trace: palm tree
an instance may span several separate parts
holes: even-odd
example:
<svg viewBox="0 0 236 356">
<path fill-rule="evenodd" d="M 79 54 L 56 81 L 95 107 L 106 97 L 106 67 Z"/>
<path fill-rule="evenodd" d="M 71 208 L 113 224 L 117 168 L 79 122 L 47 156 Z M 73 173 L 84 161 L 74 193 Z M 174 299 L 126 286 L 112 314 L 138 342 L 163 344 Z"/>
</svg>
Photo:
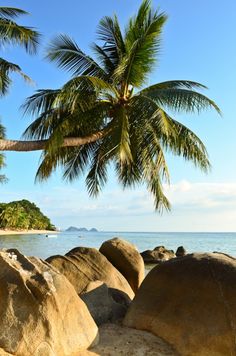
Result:
<svg viewBox="0 0 236 356">
<path fill-rule="evenodd" d="M 144 0 L 135 16 L 131 18 L 123 34 L 121 30 L 116 16 L 103 18 L 100 22 L 97 31 L 99 43 L 92 46 L 98 61 L 83 52 L 73 40 L 64 34 L 54 39 L 49 47 L 47 57 L 51 62 L 56 62 L 58 66 L 71 72 L 73 77 L 60 89 L 40 90 L 26 100 L 24 108 L 26 114 L 33 114 L 37 117 L 24 132 L 24 138 L 34 141 L 0 141 L 0 149 L 17 150 L 32 150 L 43 149 L 42 159 L 36 176 L 38 180 L 46 179 L 60 165 L 64 170 L 63 177 L 70 181 L 86 173 L 86 182 L 89 193 L 96 196 L 107 181 L 109 165 L 115 169 L 119 181 L 124 188 L 145 184 L 154 197 L 156 210 L 170 209 L 170 204 L 163 192 L 163 182 L 169 182 L 169 175 L 165 157 L 167 151 L 192 162 L 206 173 L 210 166 L 206 149 L 201 140 L 188 128 L 172 117 L 170 113 L 190 112 L 199 112 L 207 108 L 213 108 L 220 114 L 217 104 L 196 90 L 206 88 L 198 83 L 186 80 L 174 80 L 143 87 L 154 67 L 160 50 L 161 33 L 167 18 L 165 14 L 152 10 L 150 0 Z"/>
<path fill-rule="evenodd" d="M 28 13 L 18 8 L 6 7 L 0 7 L 0 49 L 7 45 L 11 44 L 23 46 L 28 53 L 35 53 L 36 49 L 38 43 L 39 35 L 36 31 L 28 27 L 21 26 L 12 20 L 19 16 L 27 14 Z M 15 72 L 21 75 L 25 81 L 31 82 L 31 79 L 27 75 L 23 73 L 19 65 L 10 62 L 0 57 L 0 96 L 6 95 L 8 91 L 9 87 L 11 83 L 10 73 Z M 3 139 L 5 135 L 5 131 L 2 125 L 0 123 L 0 138 Z M 4 155 L 0 154 L 0 169 L 5 166 L 4 159 Z M 7 182 L 5 175 L 0 175 L 0 183 Z"/>
<path fill-rule="evenodd" d="M 5 161 L 4 163 L 5 156 L 2 154 L 0 154 L 0 171 L 4 166 L 5 168 Z M 0 123 L 0 139 L 4 139 L 5 137 L 5 129 Z M 7 179 L 5 175 L 1 174 L 0 175 L 0 183 L 6 183 L 7 181 Z"/>
<path fill-rule="evenodd" d="M 25 48 L 28 53 L 35 53 L 38 43 L 39 37 L 39 33 L 33 29 L 28 27 L 22 26 L 13 21 L 17 16 L 28 14 L 26 11 L 17 8 L 7 7 L 0 7 L 0 49 L 7 45 L 11 44 L 15 45 L 19 45 Z M 5 95 L 7 92 L 11 83 L 11 80 L 9 74 L 12 72 L 16 72 L 20 74 L 26 81 L 30 81 L 29 77 L 23 73 L 19 65 L 10 62 L 0 57 L 0 95 Z"/>
</svg>

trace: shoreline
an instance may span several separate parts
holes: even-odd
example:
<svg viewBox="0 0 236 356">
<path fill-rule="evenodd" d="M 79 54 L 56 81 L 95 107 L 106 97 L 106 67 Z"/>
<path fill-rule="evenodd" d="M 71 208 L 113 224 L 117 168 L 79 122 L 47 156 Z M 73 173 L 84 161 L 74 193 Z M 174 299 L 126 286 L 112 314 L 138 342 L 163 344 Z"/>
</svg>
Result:
<svg viewBox="0 0 236 356">
<path fill-rule="evenodd" d="M 5 235 L 13 235 L 32 234 L 57 234 L 61 231 L 44 230 L 33 230 L 35 229 L 29 230 L 6 230 L 0 229 L 0 236 Z"/>
</svg>

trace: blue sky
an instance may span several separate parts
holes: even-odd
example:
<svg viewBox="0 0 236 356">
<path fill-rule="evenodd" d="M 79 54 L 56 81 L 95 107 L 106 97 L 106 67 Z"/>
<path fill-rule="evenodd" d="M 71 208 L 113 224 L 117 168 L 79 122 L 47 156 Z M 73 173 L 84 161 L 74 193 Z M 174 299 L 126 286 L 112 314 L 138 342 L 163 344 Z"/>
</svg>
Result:
<svg viewBox="0 0 236 356">
<path fill-rule="evenodd" d="M 236 78 L 236 24 L 235 20 L 236 4 L 235 0 L 229 0 L 222 5 L 212 0 L 186 1 L 161 0 L 153 2 L 153 6 L 167 13 L 169 17 L 163 35 L 162 51 L 157 68 L 150 76 L 150 84 L 168 79 L 190 79 L 204 84 L 210 89 L 205 93 L 219 105 L 223 113 L 222 119 L 213 110 L 197 115 L 178 115 L 178 119 L 198 134 L 207 147 L 212 165 L 212 171 L 207 176 L 189 164 L 176 157 L 167 157 L 171 175 L 171 186 L 165 188 L 172 204 L 172 212 L 161 215 L 155 213 L 150 195 L 141 187 L 124 192 L 119 186 L 112 172 L 107 186 L 99 198 L 95 200 L 88 196 L 82 179 L 71 184 L 63 182 L 59 170 L 44 184 L 33 184 L 40 153 L 7 153 L 7 167 L 5 171 L 9 179 L 9 184 L 0 186 L 2 202 L 25 198 L 33 201 L 50 217 L 54 224 L 63 228 L 69 225 L 96 227 L 101 230 L 136 231 L 236 231 L 236 142 L 235 138 L 236 126 L 235 88 Z M 14 76 L 14 82 L 9 95 L 1 100 L 0 114 L 2 122 L 7 127 L 7 138 L 18 139 L 33 118 L 23 117 L 19 108 L 26 98 L 39 88 L 57 88 L 69 79 L 69 75 L 43 59 L 46 47 L 52 37 L 60 33 L 65 33 L 73 37 L 84 51 L 90 52 L 90 43 L 96 40 L 95 30 L 99 20 L 102 16 L 116 13 L 123 28 L 129 18 L 138 8 L 140 1 L 134 0 L 96 0 L 79 1 L 75 0 L 59 1 L 6 0 L 3 5 L 19 7 L 29 11 L 31 15 L 22 17 L 18 22 L 35 27 L 42 33 L 41 45 L 37 56 L 28 56 L 23 50 L 5 47 L 1 55 L 21 65 L 22 69 L 35 80 L 35 86 L 28 86 L 19 78 Z"/>
</svg>

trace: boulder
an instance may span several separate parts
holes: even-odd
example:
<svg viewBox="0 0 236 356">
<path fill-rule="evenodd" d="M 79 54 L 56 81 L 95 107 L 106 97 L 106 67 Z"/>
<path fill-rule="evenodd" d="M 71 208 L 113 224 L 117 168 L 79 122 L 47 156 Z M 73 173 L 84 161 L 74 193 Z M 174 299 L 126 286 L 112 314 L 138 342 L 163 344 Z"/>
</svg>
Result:
<svg viewBox="0 0 236 356">
<path fill-rule="evenodd" d="M 179 246 L 176 251 L 176 257 L 182 257 L 186 255 L 186 251 L 184 247 L 183 246 Z"/>
<path fill-rule="evenodd" d="M 236 355 L 236 281 L 236 259 L 221 254 L 189 254 L 181 258 L 172 259 L 157 266 L 148 274 L 141 286 L 124 319 L 124 325 L 135 328 L 149 331 L 165 340 L 174 346 L 182 356 L 231 355 Z"/>
<path fill-rule="evenodd" d="M 127 311 L 130 301 L 126 294 L 121 291 L 115 290 L 108 288 L 106 284 L 100 281 L 96 281 L 94 282 L 90 282 L 86 288 L 80 296 L 87 306 L 90 313 L 98 326 L 105 323 L 110 322 L 114 322 L 122 319 Z"/>
<path fill-rule="evenodd" d="M 86 349 L 96 341 L 98 330 L 96 325 L 83 301 L 77 295 L 73 287 L 66 278 L 50 265 L 35 257 L 26 257 L 13 248 L 9 250 L 0 251 L 0 345 L 1 355 L 10 354 L 22 356 L 38 356 L 42 355 L 47 356 L 69 356 L 77 354 L 82 350 Z"/>
<path fill-rule="evenodd" d="M 173 250 L 169 250 L 167 249 L 163 246 L 158 246 L 154 248 L 154 251 L 158 252 L 163 255 L 164 255 L 164 260 L 168 260 L 172 258 L 176 257 L 174 252 Z"/>
<path fill-rule="evenodd" d="M 5 351 L 1 348 L 0 349 L 0 355 L 3 356 L 14 356 L 14 355 L 9 353 Z"/>
<path fill-rule="evenodd" d="M 129 283 L 135 294 L 136 293 L 144 278 L 145 274 L 144 263 L 142 258 L 139 252 L 135 246 L 129 242 L 118 238 L 114 238 L 104 242 L 100 248 L 100 252 L 119 270 Z"/>
<path fill-rule="evenodd" d="M 134 294 L 129 284 L 122 274 L 108 261 L 106 257 L 95 248 L 77 247 L 70 251 L 64 256 L 57 255 L 49 257 L 46 261 L 58 269 L 57 270 L 64 274 L 74 287 L 79 296 L 84 291 L 89 283 L 98 280 L 103 281 L 109 288 L 113 288 L 123 292 L 131 299 L 133 300 Z"/>
<path fill-rule="evenodd" d="M 146 250 L 141 253 L 141 255 L 144 261 L 144 263 L 149 264 L 159 264 L 165 261 L 175 257 L 175 254 L 173 250 L 169 250 L 167 249 L 163 246 L 158 246 L 152 250 Z"/>
</svg>

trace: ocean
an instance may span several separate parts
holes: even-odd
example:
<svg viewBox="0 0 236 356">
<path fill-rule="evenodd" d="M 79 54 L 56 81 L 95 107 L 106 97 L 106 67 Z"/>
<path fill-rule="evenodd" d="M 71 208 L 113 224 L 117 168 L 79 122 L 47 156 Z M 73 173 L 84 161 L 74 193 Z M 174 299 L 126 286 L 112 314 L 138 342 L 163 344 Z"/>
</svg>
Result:
<svg viewBox="0 0 236 356">
<path fill-rule="evenodd" d="M 236 257 L 236 233 L 208 233 L 204 232 L 200 233 L 184 232 L 158 232 L 154 233 L 142 232 L 62 232 L 49 235 L 41 234 L 35 235 L 31 234 L 13 235 L 5 235 L 0 236 L 0 248 L 16 248 L 22 253 L 29 256 L 36 256 L 44 259 L 52 255 L 60 254 L 63 255 L 74 247 L 82 246 L 87 247 L 94 247 L 99 248 L 103 242 L 114 237 L 119 237 L 129 241 L 137 246 L 140 252 L 162 245 L 169 249 L 176 250 L 178 246 L 183 246 L 188 253 L 195 252 L 210 252 L 217 251 L 226 253 Z"/>
</svg>

